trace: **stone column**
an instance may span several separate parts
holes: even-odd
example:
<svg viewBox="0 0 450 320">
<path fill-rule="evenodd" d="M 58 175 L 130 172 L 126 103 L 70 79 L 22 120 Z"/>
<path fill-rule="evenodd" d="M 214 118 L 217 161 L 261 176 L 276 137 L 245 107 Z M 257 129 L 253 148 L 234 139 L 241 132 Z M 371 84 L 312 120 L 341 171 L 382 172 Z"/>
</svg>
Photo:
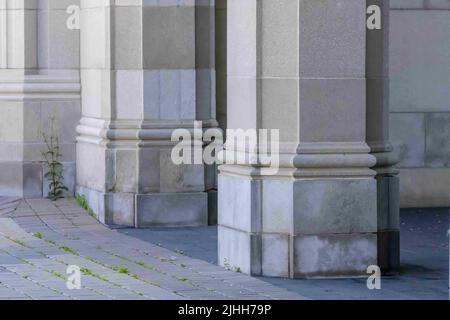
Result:
<svg viewBox="0 0 450 320">
<path fill-rule="evenodd" d="M 79 37 L 79 30 L 69 30 L 66 25 L 67 14 L 66 7 L 59 0 L 0 0 L 0 114 L 0 195 L 6 196 L 37 197 L 47 196 L 49 183 L 43 176 L 47 170 L 40 152 L 47 150 L 41 134 L 48 128 L 50 118 L 55 117 L 56 134 L 59 138 L 64 168 L 65 184 L 73 193 L 75 177 L 75 128 L 80 116 L 80 97 L 78 41 Z M 75 5 L 78 0 L 70 2 Z"/>
<path fill-rule="evenodd" d="M 203 128 L 215 127 L 215 87 L 213 38 L 214 30 L 214 1 L 94 1 L 81 1 L 82 8 L 81 46 L 82 116 L 78 129 L 77 158 L 77 190 L 86 197 L 90 205 L 103 223 L 138 227 L 157 226 L 194 226 L 207 224 L 207 190 L 214 187 L 214 174 L 203 165 L 175 165 L 171 159 L 172 148 L 176 144 L 170 140 L 173 130 L 181 128 L 193 130 L 195 120 L 203 120 Z M 196 140 L 196 148 L 201 148 L 201 137 Z"/>
<path fill-rule="evenodd" d="M 246 155 L 257 159 L 260 154 L 249 148 L 231 147 L 229 132 L 225 155 L 226 164 L 220 167 L 219 188 L 219 264 L 253 275 L 305 277 L 354 276 L 365 274 L 368 266 L 377 264 L 377 196 L 375 172 L 369 168 L 376 164 L 366 141 L 365 53 L 366 49 L 366 3 L 359 0 L 280 0 L 229 0 L 228 5 L 228 129 L 280 129 L 280 168 L 275 175 L 261 169 L 261 165 L 239 165 L 229 160 L 231 155 Z"/>
<path fill-rule="evenodd" d="M 392 273 L 398 270 L 400 263 L 399 209 L 399 171 L 394 167 L 398 158 L 389 140 L 389 13 L 390 9 L 389 0 L 367 0 L 367 6 L 376 5 L 381 9 L 381 29 L 368 29 L 367 34 L 366 62 L 367 92 L 367 140 L 371 150 L 371 154 L 377 158 L 377 165 L 373 168 L 377 173 L 376 178 L 377 182 L 378 238 L 378 264 L 384 273 Z"/>
</svg>

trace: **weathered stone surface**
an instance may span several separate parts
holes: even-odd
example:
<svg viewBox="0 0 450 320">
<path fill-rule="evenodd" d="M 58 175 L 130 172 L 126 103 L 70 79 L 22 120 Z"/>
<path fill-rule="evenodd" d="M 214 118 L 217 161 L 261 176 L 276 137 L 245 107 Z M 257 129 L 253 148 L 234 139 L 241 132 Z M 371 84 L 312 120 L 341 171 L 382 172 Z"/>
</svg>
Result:
<svg viewBox="0 0 450 320">
<path fill-rule="evenodd" d="M 439 168 L 450 168 L 450 113 L 430 113 L 425 115 L 426 128 L 426 155 L 425 157 L 426 167 Z"/>
<path fill-rule="evenodd" d="M 450 170 L 446 168 L 423 168 L 419 169 L 402 169 L 400 172 L 400 203 L 402 208 L 445 207 L 450 207 L 450 199 L 449 195 L 450 185 Z"/>
<path fill-rule="evenodd" d="M 304 235 L 296 236 L 294 242 L 294 274 L 298 277 L 309 277 L 352 276 L 350 275 L 358 276 L 365 275 L 368 266 L 377 264 L 377 238 L 376 234 L 333 234 L 311 235 Z"/>
<path fill-rule="evenodd" d="M 219 185 L 218 206 L 219 208 L 218 225 L 233 228 L 247 232 L 259 232 L 261 223 L 260 220 L 260 188 L 261 182 L 259 181 L 220 174 L 219 177 Z"/>
<path fill-rule="evenodd" d="M 155 193 L 153 194 L 140 194 L 136 195 L 136 227 L 167 226 L 165 227 L 188 226 L 203 226 L 208 224 L 207 200 L 207 193 Z"/>
<path fill-rule="evenodd" d="M 424 114 L 420 113 L 392 113 L 390 116 L 390 134 L 393 145 L 394 144 L 400 148 L 400 159 L 399 166 L 404 168 L 419 167 L 423 167 L 425 164 L 425 123 Z"/>
<path fill-rule="evenodd" d="M 302 180 L 294 182 L 293 195 L 294 206 L 293 217 L 293 229 L 295 234 L 346 234 L 376 232 L 377 228 L 376 213 L 376 181 L 373 179 L 332 179 L 328 180 Z"/>
<path fill-rule="evenodd" d="M 448 35 L 450 31 L 450 12 L 446 10 L 392 10 L 391 15 L 390 56 L 390 78 L 391 88 L 390 92 L 391 110 L 399 112 L 450 112 L 449 95 L 447 83 L 450 66 L 448 62 L 450 58 L 450 44 L 448 40 Z"/>
</svg>

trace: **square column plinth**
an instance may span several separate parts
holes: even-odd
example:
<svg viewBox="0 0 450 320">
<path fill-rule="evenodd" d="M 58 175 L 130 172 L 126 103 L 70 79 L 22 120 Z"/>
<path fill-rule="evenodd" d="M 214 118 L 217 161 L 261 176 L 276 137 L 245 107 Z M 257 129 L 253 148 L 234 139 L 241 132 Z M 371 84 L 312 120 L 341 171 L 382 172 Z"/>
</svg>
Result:
<svg viewBox="0 0 450 320">
<path fill-rule="evenodd" d="M 374 179 L 359 178 L 355 179 L 306 179 L 290 180 L 255 179 L 222 174 L 219 178 L 219 262 L 253 275 L 259 275 L 283 277 L 318 277 L 363 275 L 369 265 L 377 265 L 377 222 L 375 214 L 376 208 L 376 183 Z"/>
</svg>

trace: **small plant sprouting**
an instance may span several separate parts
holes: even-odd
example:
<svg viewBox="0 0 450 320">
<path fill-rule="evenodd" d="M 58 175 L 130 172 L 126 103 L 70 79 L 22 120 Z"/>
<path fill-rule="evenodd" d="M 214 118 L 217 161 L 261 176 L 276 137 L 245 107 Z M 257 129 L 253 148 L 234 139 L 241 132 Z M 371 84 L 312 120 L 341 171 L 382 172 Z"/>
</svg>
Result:
<svg viewBox="0 0 450 320">
<path fill-rule="evenodd" d="M 129 274 L 129 272 L 128 268 L 121 266 L 116 266 L 112 268 L 114 269 L 114 270 L 119 273 L 124 274 Z"/>
<path fill-rule="evenodd" d="M 84 209 L 91 217 L 96 218 L 94 211 L 90 208 L 88 203 L 85 197 L 82 195 L 78 193 L 77 193 L 75 198 L 80 207 Z"/>
<path fill-rule="evenodd" d="M 64 192 L 68 192 L 68 188 L 64 184 L 63 170 L 63 166 L 60 160 L 62 156 L 60 152 L 60 148 L 58 136 L 55 133 L 54 122 L 55 124 L 55 118 L 51 116 L 50 121 L 50 129 L 48 133 L 43 132 L 42 135 L 44 141 L 46 145 L 47 150 L 41 153 L 48 168 L 48 172 L 44 176 L 49 182 L 49 188 L 48 199 L 55 201 L 61 198 L 64 198 Z"/>
<path fill-rule="evenodd" d="M 234 267 L 234 272 L 238 273 L 242 273 L 241 268 L 239 267 Z"/>
<path fill-rule="evenodd" d="M 43 237 L 41 232 L 35 232 L 34 235 L 36 238 L 42 239 L 42 237 Z"/>
<path fill-rule="evenodd" d="M 223 264 L 226 270 L 231 270 L 231 267 L 227 259 L 225 257 L 224 262 L 224 264 Z"/>
</svg>

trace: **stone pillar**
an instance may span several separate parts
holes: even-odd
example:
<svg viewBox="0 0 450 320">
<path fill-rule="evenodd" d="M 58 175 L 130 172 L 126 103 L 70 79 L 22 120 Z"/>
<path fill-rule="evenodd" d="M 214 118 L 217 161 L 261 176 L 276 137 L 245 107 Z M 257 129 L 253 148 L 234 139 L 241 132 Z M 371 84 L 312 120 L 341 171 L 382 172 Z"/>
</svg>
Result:
<svg viewBox="0 0 450 320">
<path fill-rule="evenodd" d="M 126 1 L 90 1 L 82 1 L 81 53 L 82 105 L 82 118 L 78 127 L 77 160 L 77 190 L 86 197 L 90 205 L 103 223 L 138 227 L 157 226 L 194 226 L 207 224 L 207 190 L 214 187 L 214 174 L 203 165 L 175 165 L 171 159 L 172 148 L 176 144 L 170 140 L 174 130 L 182 128 L 193 130 L 195 120 L 203 121 L 203 128 L 215 127 L 215 87 L 213 38 L 214 32 L 214 1 Z M 201 139 L 196 138 L 196 148 L 201 148 Z"/>
<path fill-rule="evenodd" d="M 0 0 L 0 114 L 0 195 L 6 196 L 37 197 L 47 196 L 49 182 L 43 177 L 47 169 L 42 160 L 41 152 L 47 150 L 41 133 L 48 128 L 50 118 L 55 117 L 56 133 L 59 139 L 64 167 L 65 184 L 73 193 L 75 186 L 75 128 L 80 116 L 80 97 L 78 41 L 79 37 L 79 30 L 69 30 L 66 26 L 67 13 L 66 8 L 59 0 Z M 76 4 L 78 0 L 70 2 Z"/>
<path fill-rule="evenodd" d="M 231 147 L 229 133 L 224 156 L 227 163 L 220 167 L 219 188 L 219 263 L 252 275 L 304 277 L 356 276 L 366 274 L 367 266 L 377 264 L 377 195 L 375 173 L 371 168 L 376 162 L 366 142 L 366 122 L 365 65 L 366 37 L 365 2 L 358 0 L 280 0 L 229 0 L 228 6 L 228 129 L 280 129 L 280 168 L 274 176 L 262 170 L 260 165 L 239 165 L 227 159 L 236 154 L 258 157 L 258 152 L 245 148 Z"/>
<path fill-rule="evenodd" d="M 216 44 L 216 68 L 217 86 L 216 84 L 217 92 L 217 118 L 220 128 L 225 131 L 227 127 L 227 0 L 216 0 L 216 24 L 215 28 Z"/>
<path fill-rule="evenodd" d="M 376 5 L 381 9 L 381 29 L 368 29 L 367 34 L 366 62 L 367 92 L 367 140 L 371 150 L 371 154 L 377 158 L 377 165 L 373 168 L 377 173 L 376 178 L 377 182 L 378 238 L 378 264 L 384 273 L 392 273 L 398 270 L 400 263 L 399 207 L 399 171 L 394 166 L 397 162 L 398 156 L 393 152 L 393 148 L 389 140 L 389 13 L 390 9 L 389 0 L 367 0 L 367 6 Z"/>
</svg>

